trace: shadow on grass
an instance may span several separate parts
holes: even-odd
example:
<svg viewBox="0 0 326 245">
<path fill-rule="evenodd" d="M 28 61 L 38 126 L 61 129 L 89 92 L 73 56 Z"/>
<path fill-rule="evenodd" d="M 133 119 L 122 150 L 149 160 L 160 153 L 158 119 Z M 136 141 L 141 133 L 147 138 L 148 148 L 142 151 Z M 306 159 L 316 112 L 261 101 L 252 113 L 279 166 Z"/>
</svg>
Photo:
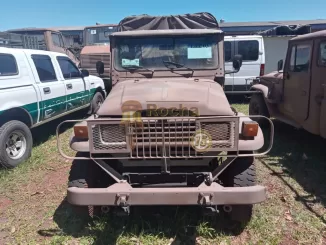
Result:
<svg viewBox="0 0 326 245">
<path fill-rule="evenodd" d="M 87 110 L 83 109 L 83 110 L 78 111 L 59 118 L 44 124 L 31 130 L 33 137 L 34 147 L 40 145 L 44 143 L 52 136 L 56 135 L 56 130 L 58 125 L 62 122 L 66 120 L 77 120 L 82 119 L 87 117 Z M 61 127 L 60 133 L 64 133 L 67 130 L 71 128 L 73 124 L 69 123 L 65 123 Z"/>
<path fill-rule="evenodd" d="M 326 224 L 326 219 L 312 209 L 312 204 L 321 202 L 326 208 L 326 156 L 325 152 L 326 140 L 318 136 L 309 133 L 303 130 L 299 130 L 278 121 L 274 121 L 275 129 L 274 145 L 268 156 L 260 160 L 267 168 L 271 170 L 273 175 L 278 177 L 283 183 L 291 189 L 295 195 L 297 201 L 301 202 L 324 223 Z M 285 179 L 289 176 L 298 182 L 298 183 L 309 195 L 304 196 L 298 193 L 298 191 Z M 274 171 L 273 166 L 282 168 L 282 172 Z"/>
<path fill-rule="evenodd" d="M 196 237 L 200 236 L 208 239 L 220 236 L 235 236 L 241 233 L 245 226 L 231 223 L 221 214 L 213 216 L 203 216 L 202 211 L 200 207 L 190 206 L 181 207 L 171 206 L 132 207 L 130 216 L 126 217 L 120 216 L 110 213 L 105 217 L 90 219 L 78 217 L 68 202 L 64 200 L 55 212 L 53 219 L 57 224 L 60 229 L 56 230 L 40 230 L 38 233 L 43 236 L 48 237 L 63 236 L 68 235 L 76 238 L 83 237 L 90 237 L 95 241 L 91 244 L 115 244 L 121 239 L 125 239 L 129 240 L 140 236 L 144 239 L 172 239 L 174 241 L 170 244 L 188 244 L 186 245 L 196 244 Z"/>
</svg>

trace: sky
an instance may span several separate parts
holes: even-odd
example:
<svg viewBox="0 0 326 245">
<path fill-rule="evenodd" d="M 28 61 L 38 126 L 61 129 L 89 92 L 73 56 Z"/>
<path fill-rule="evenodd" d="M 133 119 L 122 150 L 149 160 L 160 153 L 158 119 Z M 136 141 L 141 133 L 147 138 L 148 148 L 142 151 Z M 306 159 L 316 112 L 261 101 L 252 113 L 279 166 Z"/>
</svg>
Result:
<svg viewBox="0 0 326 245">
<path fill-rule="evenodd" d="M 182 14 L 200 12 L 211 12 L 218 20 L 223 19 L 227 22 L 250 21 L 302 20 L 319 19 L 326 19 L 326 0 L 201 0 L 138 0 L 64 0 L 1 0 L 0 31 L 16 28 L 31 27 L 83 26 L 93 25 L 97 22 L 104 24 L 113 23 L 117 23 L 126 16 L 142 14 L 157 15 Z"/>
</svg>

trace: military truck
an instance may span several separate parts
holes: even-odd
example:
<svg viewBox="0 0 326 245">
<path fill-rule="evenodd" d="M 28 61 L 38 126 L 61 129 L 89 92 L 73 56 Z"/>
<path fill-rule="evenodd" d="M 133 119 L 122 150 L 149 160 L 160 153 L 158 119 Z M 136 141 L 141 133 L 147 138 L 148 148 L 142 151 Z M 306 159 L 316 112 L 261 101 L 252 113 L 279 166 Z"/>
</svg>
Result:
<svg viewBox="0 0 326 245">
<path fill-rule="evenodd" d="M 250 220 L 253 204 L 262 202 L 266 199 L 265 186 L 256 185 L 254 156 L 268 153 L 272 144 L 263 152 L 255 152 L 264 146 L 264 137 L 258 123 L 231 107 L 223 90 L 224 70 L 223 34 L 214 16 L 208 13 L 198 13 L 179 16 L 162 16 L 150 18 L 146 16 L 127 17 L 129 27 L 134 30 L 114 32 L 110 38 L 110 46 L 112 57 L 111 69 L 113 87 L 110 93 L 96 114 L 88 119 L 75 124 L 70 143 L 71 149 L 78 153 L 71 158 L 61 148 L 59 133 L 61 125 L 77 120 L 62 122 L 58 127 L 57 133 L 59 150 L 62 156 L 74 160 L 70 171 L 67 198 L 72 205 L 85 208 L 92 215 L 118 209 L 128 213 L 132 205 L 201 205 L 206 210 L 225 212 L 232 220 L 245 222 Z M 241 57 L 235 56 L 232 70 L 227 73 L 238 72 L 241 66 Z M 149 30 L 137 30 L 139 21 Z"/>
<path fill-rule="evenodd" d="M 11 33 L 18 34 L 22 35 L 22 39 L 24 43 L 25 43 L 33 38 L 37 38 L 38 44 L 31 47 L 29 47 L 24 44 L 22 48 L 27 48 L 43 50 L 49 51 L 58 52 L 65 54 L 78 66 L 79 65 L 79 61 L 75 54 L 71 51 L 69 47 L 65 44 L 63 36 L 59 31 L 53 29 L 43 28 L 24 28 L 20 29 L 13 29 L 7 31 L 9 37 L 17 39 L 17 36 L 10 35 Z M 12 40 L 9 40 L 8 45 L 12 43 Z M 24 40 L 29 37 L 31 37 L 26 41 Z M 17 46 L 13 47 L 17 49 Z"/>
<path fill-rule="evenodd" d="M 252 90 L 262 92 L 259 94 L 255 94 L 251 97 L 249 109 L 250 115 L 262 115 L 268 117 L 272 117 L 298 128 L 302 128 L 313 134 L 319 135 L 326 139 L 326 83 L 325 79 L 326 71 L 326 31 L 320 31 L 295 37 L 289 41 L 287 53 L 283 69 L 283 60 L 278 61 L 278 71 L 273 72 L 264 76 L 258 78 L 252 88 Z"/>
<path fill-rule="evenodd" d="M 83 34 L 83 47 L 80 54 L 80 58 L 81 62 L 80 64 L 81 68 L 86 69 L 93 75 L 100 76 L 105 82 L 108 93 L 111 88 L 110 67 L 110 59 L 111 61 L 110 52 L 110 34 L 117 31 L 117 25 L 111 24 L 100 24 L 98 25 L 85 27 Z M 97 62 L 99 61 L 103 62 L 106 68 L 104 70 L 102 74 L 98 74 L 97 69 Z"/>
</svg>

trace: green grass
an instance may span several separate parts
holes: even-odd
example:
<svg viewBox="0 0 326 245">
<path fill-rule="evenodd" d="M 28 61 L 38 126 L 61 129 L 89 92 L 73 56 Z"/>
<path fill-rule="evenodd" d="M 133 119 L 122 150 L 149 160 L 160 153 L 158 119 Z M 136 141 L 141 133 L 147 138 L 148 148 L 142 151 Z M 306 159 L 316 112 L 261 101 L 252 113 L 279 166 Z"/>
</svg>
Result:
<svg viewBox="0 0 326 245">
<path fill-rule="evenodd" d="M 326 175 L 325 141 L 308 133 L 294 129 L 286 125 L 275 122 L 275 141 L 273 149 L 267 156 L 257 159 L 256 164 L 259 184 L 266 186 L 268 191 L 268 199 L 263 203 L 255 206 L 253 218 L 250 223 L 243 227 L 234 227 L 221 215 L 213 217 L 203 217 L 199 207 L 135 207 L 130 217 L 119 217 L 113 214 L 104 217 L 91 220 L 83 218 L 74 213 L 71 207 L 65 200 L 66 188 L 70 162 L 60 157 L 57 152 L 54 131 L 49 124 L 33 133 L 36 139 L 32 157 L 25 163 L 13 170 L 1 170 L 0 175 L 0 244 L 133 244 L 151 245 L 162 244 L 276 244 L 325 244 L 325 229 Z M 232 106 L 244 113 L 248 113 L 248 105 L 243 101 L 237 101 Z M 71 129 L 61 133 L 62 142 L 68 142 Z M 67 143 L 63 147 L 68 150 Z"/>
</svg>

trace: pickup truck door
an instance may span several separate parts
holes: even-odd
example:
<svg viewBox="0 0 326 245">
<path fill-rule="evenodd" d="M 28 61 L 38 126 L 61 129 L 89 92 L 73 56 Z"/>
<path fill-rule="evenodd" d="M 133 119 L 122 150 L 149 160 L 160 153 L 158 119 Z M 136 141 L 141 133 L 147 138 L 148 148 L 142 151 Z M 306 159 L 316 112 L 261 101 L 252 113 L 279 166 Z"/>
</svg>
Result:
<svg viewBox="0 0 326 245">
<path fill-rule="evenodd" d="M 63 82 L 65 83 L 67 106 L 67 111 L 73 110 L 80 107 L 87 105 L 90 101 L 89 92 L 89 85 L 82 76 L 80 71 L 74 63 L 68 57 L 64 56 L 58 56 L 57 59 L 61 70 Z"/>
<path fill-rule="evenodd" d="M 283 105 L 285 113 L 290 117 L 294 119 L 296 122 L 301 123 L 307 119 L 309 110 L 310 85 L 311 79 L 311 69 L 312 53 L 313 41 L 304 41 L 306 42 L 295 43 L 289 44 L 289 50 L 287 56 L 287 61 L 285 65 L 284 75 L 284 98 Z"/>
<path fill-rule="evenodd" d="M 30 56 L 35 67 L 33 67 L 34 76 L 36 80 L 40 95 L 40 121 L 47 120 L 66 112 L 66 101 L 65 86 L 62 81 L 58 80 L 57 75 L 54 69 L 53 62 L 50 56 L 46 55 L 34 54 Z"/>
</svg>

